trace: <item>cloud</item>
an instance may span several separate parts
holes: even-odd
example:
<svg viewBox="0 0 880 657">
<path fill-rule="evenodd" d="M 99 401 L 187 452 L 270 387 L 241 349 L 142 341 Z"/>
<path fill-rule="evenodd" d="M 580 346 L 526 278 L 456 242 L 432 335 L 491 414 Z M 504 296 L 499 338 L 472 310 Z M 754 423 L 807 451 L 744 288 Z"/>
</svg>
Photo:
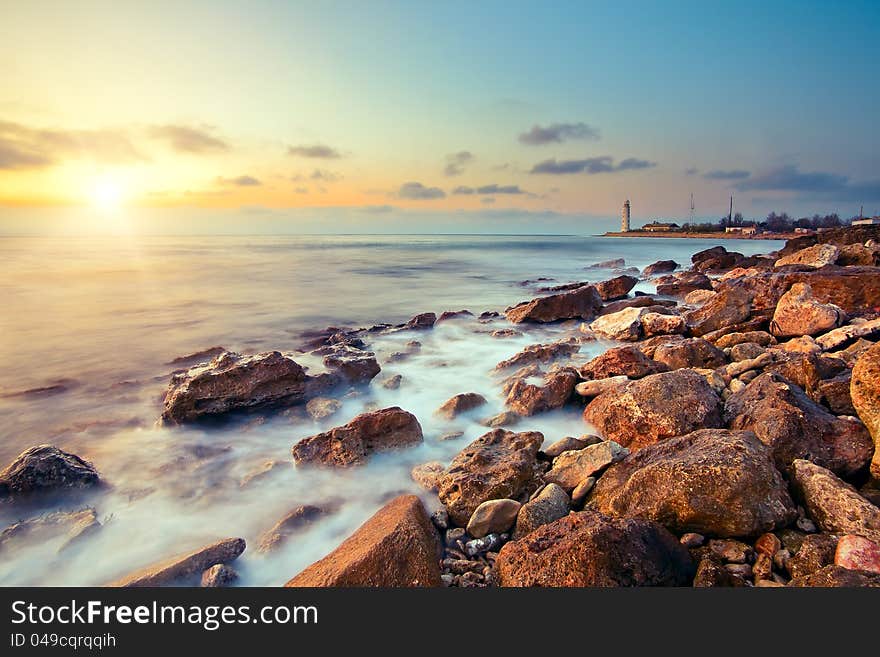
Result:
<svg viewBox="0 0 880 657">
<path fill-rule="evenodd" d="M 685 170 L 685 175 L 690 176 L 696 175 L 699 171 L 696 167 L 691 167 Z"/>
<path fill-rule="evenodd" d="M 745 170 L 713 170 L 703 174 L 703 178 L 711 180 L 742 180 L 747 178 L 750 176 L 750 172 Z"/>
<path fill-rule="evenodd" d="M 250 175 L 242 175 L 237 177 L 231 178 L 218 177 L 217 180 L 218 184 L 225 185 L 245 187 L 256 186 L 261 186 L 262 182 L 258 179 Z"/>
<path fill-rule="evenodd" d="M 397 193 L 398 197 L 403 199 L 418 200 L 430 200 L 434 199 L 445 198 L 446 194 L 442 189 L 435 187 L 427 187 L 419 182 L 408 182 L 401 185 Z"/>
<path fill-rule="evenodd" d="M 342 157 L 339 151 L 325 144 L 315 144 L 313 145 L 306 145 L 288 146 L 287 155 L 315 159 L 338 159 Z"/>
<path fill-rule="evenodd" d="M 197 128 L 181 125 L 166 124 L 149 128 L 148 133 L 151 138 L 167 142 L 172 149 L 180 153 L 199 154 L 214 152 L 225 151 L 229 149 L 228 144 L 212 134 L 209 128 Z"/>
<path fill-rule="evenodd" d="M 545 127 L 536 124 L 530 130 L 519 135 L 518 139 L 521 143 L 529 145 L 542 145 L 552 143 L 560 143 L 570 140 L 597 140 L 601 137 L 597 129 L 584 123 L 555 123 Z"/>
<path fill-rule="evenodd" d="M 315 169 L 309 177 L 311 180 L 328 182 L 338 182 L 342 177 L 340 174 L 326 170 Z"/>
<path fill-rule="evenodd" d="M 880 200 L 880 180 L 852 182 L 848 176 L 827 172 L 802 172 L 797 165 L 784 165 L 752 176 L 737 183 L 734 187 L 739 191 L 794 192 L 806 198 L 859 202 Z"/>
<path fill-rule="evenodd" d="M 506 185 L 491 184 L 478 187 L 458 186 L 451 192 L 455 195 L 471 195 L 476 194 L 480 195 L 509 194 L 517 195 L 528 194 L 517 185 Z"/>
<path fill-rule="evenodd" d="M 461 151 L 446 156 L 446 161 L 447 163 L 444 169 L 444 174 L 447 176 L 456 176 L 463 173 L 465 165 L 469 163 L 474 159 L 474 155 L 468 151 Z"/>
<path fill-rule="evenodd" d="M 577 160 L 556 160 L 555 158 L 543 161 L 533 166 L 530 173 L 537 174 L 563 175 L 581 173 L 594 174 L 651 168 L 657 163 L 635 158 L 628 158 L 615 165 L 612 156 L 601 156 Z"/>
</svg>

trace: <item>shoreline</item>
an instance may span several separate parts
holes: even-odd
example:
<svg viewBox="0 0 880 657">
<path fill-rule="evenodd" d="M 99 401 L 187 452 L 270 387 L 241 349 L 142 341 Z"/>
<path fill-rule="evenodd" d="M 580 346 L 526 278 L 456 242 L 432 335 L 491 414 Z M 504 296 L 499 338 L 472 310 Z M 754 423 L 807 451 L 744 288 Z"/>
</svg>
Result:
<svg viewBox="0 0 880 657">
<path fill-rule="evenodd" d="M 788 240 L 803 237 L 810 234 L 798 234 L 792 233 L 776 234 L 745 235 L 734 233 L 685 233 L 634 231 L 627 232 L 607 232 L 598 236 L 605 237 L 672 238 L 691 239 L 727 239 L 750 240 Z"/>
</svg>

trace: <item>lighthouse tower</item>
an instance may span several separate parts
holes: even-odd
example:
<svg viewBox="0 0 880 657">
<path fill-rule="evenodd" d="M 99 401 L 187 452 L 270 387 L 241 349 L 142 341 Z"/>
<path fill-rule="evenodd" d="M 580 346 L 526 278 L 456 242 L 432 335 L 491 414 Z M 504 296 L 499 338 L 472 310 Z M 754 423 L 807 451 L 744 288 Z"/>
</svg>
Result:
<svg viewBox="0 0 880 657">
<path fill-rule="evenodd" d="M 622 209 L 621 216 L 621 232 L 629 232 L 630 230 L 631 206 L 630 201 L 627 199 L 624 204 Z"/>
</svg>

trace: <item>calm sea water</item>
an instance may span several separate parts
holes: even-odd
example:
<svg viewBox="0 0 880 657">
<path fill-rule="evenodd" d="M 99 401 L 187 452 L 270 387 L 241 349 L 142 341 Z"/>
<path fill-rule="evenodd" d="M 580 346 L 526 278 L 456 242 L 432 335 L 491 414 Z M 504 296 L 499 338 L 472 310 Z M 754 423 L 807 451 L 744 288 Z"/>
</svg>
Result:
<svg viewBox="0 0 880 657">
<path fill-rule="evenodd" d="M 474 321 L 450 322 L 430 332 L 380 337 L 372 345 L 381 360 L 413 338 L 423 342 L 422 351 L 410 360 L 384 367 L 377 380 L 401 372 L 405 384 L 391 392 L 376 384 L 361 398 L 348 400 L 336 416 L 319 423 L 277 418 L 263 424 L 222 430 L 156 428 L 155 423 L 173 358 L 217 345 L 242 352 L 298 348 L 303 331 L 314 328 L 401 322 L 420 312 L 466 309 L 473 311 L 498 310 L 533 295 L 519 282 L 546 276 L 559 283 L 607 278 L 611 271 L 584 270 L 591 263 L 617 257 L 640 269 L 659 258 L 688 263 L 691 253 L 720 243 L 749 255 L 779 248 L 779 242 L 551 236 L 414 236 L 198 237 L 157 238 L 0 238 L 0 462 L 6 463 L 29 445 L 50 442 L 93 461 L 110 487 L 77 502 L 94 507 L 105 526 L 75 549 L 56 554 L 62 539 L 20 541 L 0 549 L 0 585 L 100 584 L 153 561 L 228 536 L 243 536 L 251 547 L 238 562 L 242 584 L 279 585 L 328 552 L 396 491 L 417 491 L 407 474 L 412 465 L 430 460 L 446 461 L 485 429 L 476 421 L 504 408 L 493 365 L 530 343 L 562 337 L 573 327 L 536 327 L 509 341 L 490 338 L 487 330 L 505 325 L 504 319 L 487 326 Z M 288 451 L 296 440 L 347 421 L 371 403 L 402 406 L 419 416 L 426 438 L 424 446 L 375 458 L 368 466 L 344 473 L 294 469 Z M 255 553 L 256 538 L 293 506 L 341 500 L 340 510 L 268 556 Z M 467 391 L 481 392 L 491 401 L 484 413 L 449 424 L 432 413 L 448 396 Z M 549 441 L 588 430 L 577 412 L 560 411 L 525 420 L 518 428 L 541 430 Z M 244 488 L 241 480 L 270 460 L 283 464 Z M 22 510 L 0 507 L 0 526 L 21 520 Z M 584 347 L 578 357 L 587 360 L 609 345 L 599 342 Z M 436 440 L 451 429 L 466 432 L 458 442 Z M 45 395 L 19 392 L 50 387 Z M 646 281 L 636 289 L 652 290 Z M 28 509 L 34 515 L 51 509 Z"/>
</svg>

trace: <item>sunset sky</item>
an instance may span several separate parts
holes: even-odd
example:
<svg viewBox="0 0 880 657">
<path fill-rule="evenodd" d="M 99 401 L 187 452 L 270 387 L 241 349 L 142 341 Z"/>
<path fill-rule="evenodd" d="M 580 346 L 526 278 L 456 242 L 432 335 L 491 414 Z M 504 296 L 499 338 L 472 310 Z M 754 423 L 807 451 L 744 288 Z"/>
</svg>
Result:
<svg viewBox="0 0 880 657">
<path fill-rule="evenodd" d="M 37 226 L 53 213 L 125 210 L 137 216 L 222 216 L 225 227 L 267 215 L 290 226 L 350 226 L 398 229 L 417 220 L 429 229 L 447 226 L 449 220 L 502 230 L 537 221 L 549 226 L 616 216 L 624 199 L 630 196 L 636 225 L 657 217 L 686 218 L 690 194 L 694 193 L 698 216 L 716 218 L 726 211 L 730 193 L 745 216 L 763 216 L 770 210 L 806 213 L 880 214 L 879 41 L 880 7 L 876 2 L 655 2 L 187 2 L 0 1 L 0 231 Z"/>
</svg>

